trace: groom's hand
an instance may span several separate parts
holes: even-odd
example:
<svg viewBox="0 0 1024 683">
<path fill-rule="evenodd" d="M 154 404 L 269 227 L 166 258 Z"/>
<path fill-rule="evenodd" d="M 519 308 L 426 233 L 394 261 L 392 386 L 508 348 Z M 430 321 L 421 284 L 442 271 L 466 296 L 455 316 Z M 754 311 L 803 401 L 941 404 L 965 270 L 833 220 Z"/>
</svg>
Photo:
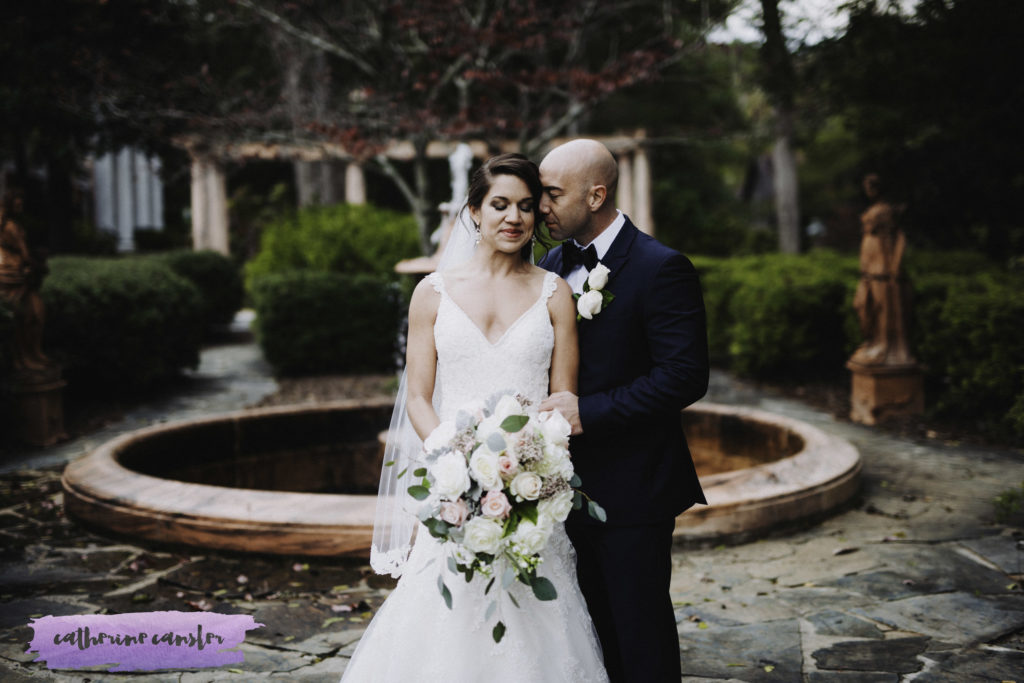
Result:
<svg viewBox="0 0 1024 683">
<path fill-rule="evenodd" d="M 569 423 L 572 429 L 571 435 L 580 435 L 583 431 L 579 413 L 579 403 L 578 396 L 568 391 L 561 391 L 553 394 L 544 399 L 539 407 L 539 411 L 543 412 L 553 410 L 558 410 Z"/>
</svg>

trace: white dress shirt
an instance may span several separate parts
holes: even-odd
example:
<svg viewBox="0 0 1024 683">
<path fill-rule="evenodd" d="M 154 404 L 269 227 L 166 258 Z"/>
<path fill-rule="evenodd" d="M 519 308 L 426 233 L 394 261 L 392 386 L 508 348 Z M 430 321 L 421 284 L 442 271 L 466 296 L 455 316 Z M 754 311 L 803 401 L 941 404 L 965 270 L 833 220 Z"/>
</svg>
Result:
<svg viewBox="0 0 1024 683">
<path fill-rule="evenodd" d="M 594 245 L 599 260 L 603 258 L 619 233 L 625 222 L 625 215 L 619 209 L 613 222 L 590 243 Z M 582 265 L 578 265 L 573 270 L 566 274 L 565 279 L 575 293 L 582 293 L 584 284 L 589 274 L 589 270 Z M 581 245 L 575 240 L 571 240 L 584 249 L 590 245 Z"/>
</svg>

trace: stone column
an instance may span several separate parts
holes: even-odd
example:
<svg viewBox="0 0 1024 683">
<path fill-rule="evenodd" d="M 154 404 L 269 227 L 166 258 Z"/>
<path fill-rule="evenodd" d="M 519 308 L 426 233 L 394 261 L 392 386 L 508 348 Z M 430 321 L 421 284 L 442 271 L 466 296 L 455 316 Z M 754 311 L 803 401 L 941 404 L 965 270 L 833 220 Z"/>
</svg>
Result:
<svg viewBox="0 0 1024 683">
<path fill-rule="evenodd" d="M 152 229 L 151 219 L 152 201 L 150 178 L 151 174 L 149 165 L 149 161 L 145 155 L 135 150 L 134 156 L 134 181 L 133 185 L 134 207 L 134 228 Z"/>
<path fill-rule="evenodd" d="M 346 165 L 345 182 L 345 199 L 346 203 L 359 205 L 366 204 L 366 195 L 365 176 L 361 165 L 355 162 L 351 162 Z"/>
<path fill-rule="evenodd" d="M 618 210 L 619 209 L 633 220 L 634 212 L 633 159 L 632 160 L 633 153 L 630 151 L 622 154 L 618 161 L 619 176 L 616 201 Z"/>
<path fill-rule="evenodd" d="M 163 186 L 161 174 L 162 164 L 159 157 L 153 157 L 150 161 L 150 172 L 151 211 L 150 224 L 154 229 L 163 230 L 165 226 L 163 212 L 164 208 L 163 201 Z"/>
<path fill-rule="evenodd" d="M 116 230 L 114 180 L 115 172 L 114 157 L 108 153 L 94 160 L 93 170 L 94 217 L 97 228 L 111 232 Z"/>
<path fill-rule="evenodd" d="M 229 255 L 228 222 L 225 176 L 218 163 L 210 158 L 202 156 L 193 156 L 191 171 L 192 182 L 191 191 L 192 226 L 193 246 L 195 250 L 209 249 Z"/>
<path fill-rule="evenodd" d="M 134 157 L 133 150 L 129 147 L 124 147 L 116 155 L 115 195 L 116 207 L 116 231 L 118 235 L 118 252 L 129 252 L 134 250 L 134 231 L 135 225 L 134 194 Z"/>
<path fill-rule="evenodd" d="M 633 175 L 635 206 L 636 215 L 631 217 L 635 225 L 642 231 L 651 235 L 655 235 L 655 229 L 652 211 L 651 192 L 651 176 L 649 160 L 646 151 L 642 146 L 638 146 L 634 155 L 634 170 Z"/>
</svg>

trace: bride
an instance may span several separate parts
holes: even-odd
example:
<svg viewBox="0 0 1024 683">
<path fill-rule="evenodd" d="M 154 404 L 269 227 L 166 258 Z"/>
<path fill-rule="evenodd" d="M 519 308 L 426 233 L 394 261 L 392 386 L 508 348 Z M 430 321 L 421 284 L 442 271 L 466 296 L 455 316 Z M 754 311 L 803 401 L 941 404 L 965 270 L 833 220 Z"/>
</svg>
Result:
<svg viewBox="0 0 1024 683">
<path fill-rule="evenodd" d="M 555 683 L 608 681 L 596 635 L 576 580 L 575 553 L 560 523 L 551 535 L 538 574 L 552 581 L 559 596 L 553 601 L 538 602 L 527 587 L 516 581 L 498 604 L 499 617 L 508 629 L 498 644 L 493 641 L 483 576 L 467 582 L 446 569 L 441 544 L 405 509 L 409 499 L 397 476 L 422 449 L 422 442 L 441 421 L 452 419 L 459 407 L 509 389 L 537 404 L 550 393 L 576 390 L 578 362 L 575 306 L 569 286 L 555 275 L 530 264 L 542 190 L 537 166 L 520 154 L 505 154 L 490 159 L 473 175 L 466 204 L 474 226 L 468 229 L 457 221 L 439 268 L 416 287 L 410 305 L 406 373 L 395 408 L 382 477 L 371 562 L 375 571 L 402 577 L 365 632 L 341 680 L 346 683 L 424 681 L 550 682 Z M 438 589 L 438 573 L 444 572 L 453 599 L 449 610 Z M 416 526 L 421 526 L 410 551 L 410 540 Z"/>
</svg>

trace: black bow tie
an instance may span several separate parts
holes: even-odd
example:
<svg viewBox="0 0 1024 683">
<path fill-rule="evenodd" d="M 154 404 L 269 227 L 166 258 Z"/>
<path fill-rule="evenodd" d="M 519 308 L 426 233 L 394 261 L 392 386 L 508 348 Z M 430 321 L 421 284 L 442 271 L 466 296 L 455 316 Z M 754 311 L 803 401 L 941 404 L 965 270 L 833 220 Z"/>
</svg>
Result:
<svg viewBox="0 0 1024 683">
<path fill-rule="evenodd" d="M 593 269 L 597 264 L 599 259 L 597 254 L 596 247 L 592 244 L 585 248 L 582 248 L 572 241 L 567 241 L 562 244 L 562 259 L 561 274 L 565 275 L 569 273 L 578 265 L 583 265 L 588 271 Z"/>
</svg>

